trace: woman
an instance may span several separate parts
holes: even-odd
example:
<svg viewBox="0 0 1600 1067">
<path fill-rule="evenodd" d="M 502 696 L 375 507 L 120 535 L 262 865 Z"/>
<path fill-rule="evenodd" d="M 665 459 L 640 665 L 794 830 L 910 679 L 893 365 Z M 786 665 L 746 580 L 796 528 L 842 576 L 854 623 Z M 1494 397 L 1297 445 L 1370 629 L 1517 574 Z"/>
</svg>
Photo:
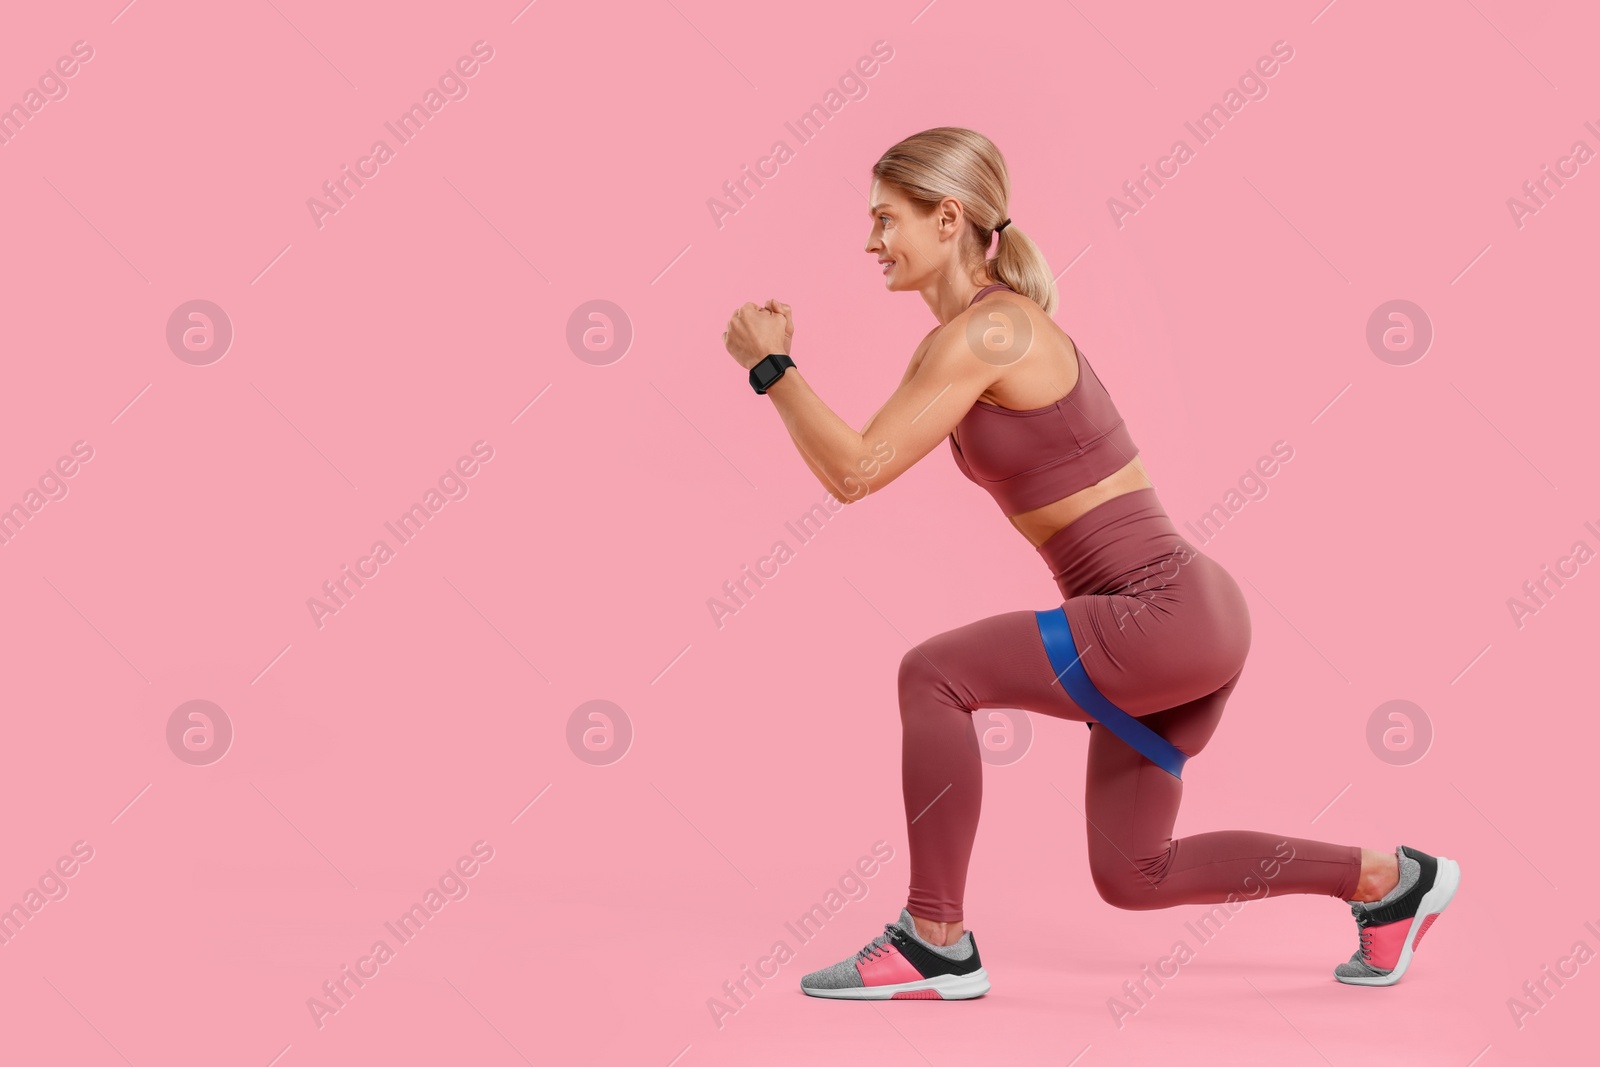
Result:
<svg viewBox="0 0 1600 1067">
<path fill-rule="evenodd" d="M 772 399 L 805 462 L 825 487 L 846 504 L 881 490 L 947 438 L 961 472 L 988 492 L 1050 568 L 1065 602 L 1058 609 L 1002 613 L 929 638 L 906 653 L 899 666 L 903 788 L 911 860 L 908 899 L 897 920 L 851 957 L 800 980 L 809 995 L 853 999 L 967 999 L 991 988 L 970 930 L 964 930 L 963 891 L 981 804 L 982 762 L 971 713 L 980 707 L 1020 709 L 1090 723 L 1085 807 L 1090 873 L 1103 900 L 1123 909 L 1152 909 L 1291 893 L 1328 895 L 1347 901 L 1358 923 L 1360 947 L 1334 974 L 1347 984 L 1390 985 L 1404 975 L 1421 935 L 1449 902 L 1460 880 L 1457 863 L 1403 846 L 1391 852 L 1235 829 L 1172 839 L 1184 761 L 1204 748 L 1242 671 L 1251 636 L 1247 604 L 1230 574 L 1181 538 L 1159 501 L 1124 422 L 1085 356 L 1051 318 L 1058 294 L 1039 250 L 1008 218 L 1009 178 L 1002 156 L 986 136 L 947 126 L 917 133 L 889 149 L 872 169 L 870 252 L 881 262 L 888 290 L 920 292 L 938 321 L 914 352 L 898 389 L 858 433 L 816 395 L 788 355 L 794 325 L 788 304 L 746 305 L 734 313 L 723 339 L 756 388 Z"/>
</svg>

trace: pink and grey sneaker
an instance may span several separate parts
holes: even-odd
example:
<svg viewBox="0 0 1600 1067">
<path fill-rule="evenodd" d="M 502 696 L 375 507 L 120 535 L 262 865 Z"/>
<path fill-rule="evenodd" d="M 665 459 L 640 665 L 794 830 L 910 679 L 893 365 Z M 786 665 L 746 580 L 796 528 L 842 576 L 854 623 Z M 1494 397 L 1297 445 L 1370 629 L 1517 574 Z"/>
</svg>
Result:
<svg viewBox="0 0 1600 1067">
<path fill-rule="evenodd" d="M 911 914 L 903 908 L 897 923 L 886 923 L 884 931 L 851 957 L 801 978 L 801 990 L 808 995 L 844 999 L 967 999 L 981 996 L 991 988 L 970 930 L 951 946 L 933 946 L 917 935 Z"/>
<path fill-rule="evenodd" d="M 1359 928 L 1360 947 L 1350 960 L 1337 966 L 1334 975 L 1342 983 L 1371 986 L 1387 986 L 1399 981 L 1408 968 L 1423 935 L 1445 909 L 1460 886 L 1459 864 L 1445 857 L 1435 857 L 1403 845 L 1396 849 L 1401 877 L 1394 890 L 1376 902 L 1349 902 Z"/>
</svg>

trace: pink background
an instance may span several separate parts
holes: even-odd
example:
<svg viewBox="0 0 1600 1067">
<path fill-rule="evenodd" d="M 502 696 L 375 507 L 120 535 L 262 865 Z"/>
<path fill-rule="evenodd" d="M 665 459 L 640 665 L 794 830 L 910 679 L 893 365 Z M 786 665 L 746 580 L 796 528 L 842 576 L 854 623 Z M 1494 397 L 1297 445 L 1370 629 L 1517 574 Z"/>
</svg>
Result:
<svg viewBox="0 0 1600 1067">
<path fill-rule="evenodd" d="M 112 1 L 17 7 L 0 39 L 0 102 L 19 100 L 80 39 L 94 54 L 0 151 L 5 227 L 0 506 L 21 503 L 78 440 L 94 453 L 0 550 L 6 621 L 3 903 L 19 902 L 79 840 L 94 852 L 0 949 L 5 1062 L 86 1064 L 703 1063 L 1539 1063 L 1591 1059 L 1600 963 L 1589 963 L 1519 1028 L 1507 1001 L 1595 933 L 1592 669 L 1600 566 L 1589 565 L 1519 629 L 1506 602 L 1600 523 L 1594 460 L 1593 260 L 1600 182 L 1592 162 L 1519 228 L 1506 202 L 1600 123 L 1593 14 L 1574 2 L 1119 4 L 821 3 L 787 9 L 726 3 L 355 5 Z M 1401 841 L 1461 861 L 1465 887 L 1403 983 L 1387 990 L 1343 987 L 1330 974 L 1357 942 L 1346 907 L 1310 896 L 1250 905 L 1119 1029 L 1106 1006 L 1206 908 L 1122 913 L 1098 899 L 1085 868 L 1082 726 L 1038 717 L 1024 757 L 991 767 L 966 905 L 995 988 L 964 1005 L 827 1003 L 798 993 L 799 976 L 853 952 L 897 914 L 907 889 L 895 668 L 910 644 L 984 615 L 1060 602 L 1040 559 L 941 449 L 801 546 L 783 527 L 825 496 L 719 339 L 734 306 L 775 296 L 796 309 L 795 359 L 824 399 L 858 428 L 889 394 L 932 316 L 914 294 L 887 295 L 865 243 L 868 167 L 901 136 L 951 123 L 994 138 L 1013 174 L 1012 216 L 1061 273 L 1058 315 L 1111 389 L 1173 519 L 1195 520 L 1281 439 L 1295 455 L 1205 549 L 1241 580 L 1254 615 L 1253 655 L 1213 744 L 1189 766 L 1179 834 L 1247 827 L 1388 849 Z M 320 229 L 305 205 L 479 39 L 494 51 L 454 99 Z M 479 840 L 494 852 L 428 925 L 319 1028 L 307 1004 Z M 360 557 L 479 440 L 494 451 L 432 522 L 319 628 L 306 602 Z M 1397 298 L 1420 305 L 1435 333 L 1423 359 L 1392 366 L 1367 346 L 1368 318 Z M 223 359 L 193 366 L 167 346 L 168 318 L 197 298 L 222 307 L 235 333 Z M 1368 718 L 1390 699 L 1414 701 L 1434 730 L 1424 758 L 1392 765 L 1368 747 Z M 199 698 L 221 707 L 235 734 L 222 760 L 190 765 L 166 741 L 174 709 Z M 592 766 L 568 746 L 568 720 L 587 700 L 613 701 L 632 729 L 625 759 Z M 1184 130 L 1281 39 L 1294 54 L 1209 145 Z M 568 344 L 568 320 L 593 299 L 617 304 L 634 332 L 624 356 L 586 363 Z M 784 930 L 881 839 L 894 854 L 809 944 Z M 881 39 L 894 53 L 810 144 L 785 129 Z M 1182 136 L 1196 156 L 1119 229 L 1106 202 Z M 796 556 L 719 630 L 706 603 L 782 538 Z M 706 203 L 781 138 L 796 154 L 720 228 Z M 707 1004 L 782 937 L 797 954 L 718 1027 Z"/>
</svg>

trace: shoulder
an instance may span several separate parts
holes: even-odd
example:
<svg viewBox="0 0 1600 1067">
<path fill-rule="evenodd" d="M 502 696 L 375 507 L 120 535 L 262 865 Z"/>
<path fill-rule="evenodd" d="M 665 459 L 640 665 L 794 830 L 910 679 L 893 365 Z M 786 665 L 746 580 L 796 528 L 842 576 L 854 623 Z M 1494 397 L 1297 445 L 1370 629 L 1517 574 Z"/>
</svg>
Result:
<svg viewBox="0 0 1600 1067">
<path fill-rule="evenodd" d="M 1059 331 L 1047 317 L 1041 322 L 1042 311 L 1029 297 L 997 290 L 967 308 L 928 338 L 924 363 L 949 375 L 972 375 L 986 380 L 986 386 L 994 384 L 1005 369 L 1013 366 L 1045 336 Z"/>
</svg>

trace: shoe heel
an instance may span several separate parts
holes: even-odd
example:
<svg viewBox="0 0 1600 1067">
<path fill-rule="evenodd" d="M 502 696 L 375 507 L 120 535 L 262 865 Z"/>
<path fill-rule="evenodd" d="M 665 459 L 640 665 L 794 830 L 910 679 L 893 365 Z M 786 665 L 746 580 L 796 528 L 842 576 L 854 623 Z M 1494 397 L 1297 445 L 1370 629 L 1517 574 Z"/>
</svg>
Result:
<svg viewBox="0 0 1600 1067">
<path fill-rule="evenodd" d="M 1423 936 L 1428 930 L 1441 913 L 1435 913 L 1427 916 L 1421 924 L 1417 932 L 1414 936 L 1411 946 L 1413 951 L 1419 946 Z"/>
</svg>

